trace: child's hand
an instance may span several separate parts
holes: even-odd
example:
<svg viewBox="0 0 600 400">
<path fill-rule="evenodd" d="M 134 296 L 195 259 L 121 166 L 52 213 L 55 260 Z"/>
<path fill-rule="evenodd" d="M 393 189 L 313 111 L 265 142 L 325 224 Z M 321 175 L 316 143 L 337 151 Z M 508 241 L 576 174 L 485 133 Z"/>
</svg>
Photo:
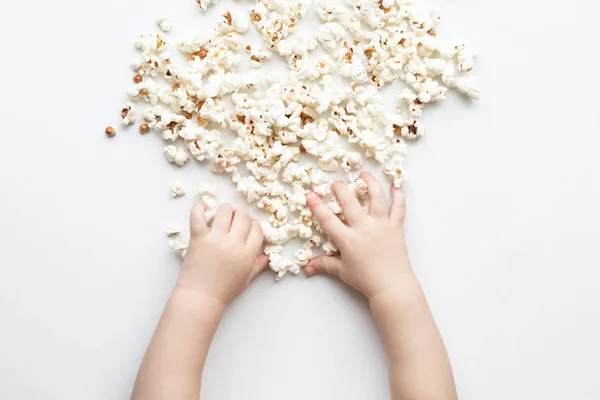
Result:
<svg viewBox="0 0 600 400">
<path fill-rule="evenodd" d="M 234 211 L 230 204 L 221 204 L 218 208 L 211 227 L 208 227 L 205 218 L 205 208 L 203 204 L 198 204 L 192 210 L 190 220 L 190 228 L 191 236 L 188 250 L 182 268 L 178 282 L 178 286 L 198 291 L 213 297 L 226 305 L 247 288 L 251 280 L 268 266 L 268 259 L 265 255 L 258 256 L 263 240 L 263 233 L 259 222 L 251 218 L 248 210 L 244 208 L 239 208 Z"/>
<path fill-rule="evenodd" d="M 370 173 L 362 173 L 360 177 L 368 184 L 369 204 L 368 214 L 364 212 L 358 200 L 348 187 L 341 181 L 334 182 L 332 189 L 342 208 L 346 221 L 346 225 L 328 208 L 316 193 L 308 194 L 308 204 L 323 230 L 340 250 L 340 256 L 322 256 L 312 259 L 304 270 L 309 277 L 316 273 L 327 273 L 339 276 L 343 281 L 360 291 L 370 299 L 379 294 L 396 288 L 401 281 L 413 276 L 405 244 L 403 224 L 405 213 L 405 198 L 402 189 L 391 188 L 393 204 L 389 207 L 382 187 Z"/>
</svg>

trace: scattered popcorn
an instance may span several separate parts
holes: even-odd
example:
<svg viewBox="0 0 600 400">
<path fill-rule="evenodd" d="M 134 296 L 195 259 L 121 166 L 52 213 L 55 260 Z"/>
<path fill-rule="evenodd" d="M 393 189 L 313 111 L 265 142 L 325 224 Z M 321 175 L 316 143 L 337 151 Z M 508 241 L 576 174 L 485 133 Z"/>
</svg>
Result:
<svg viewBox="0 0 600 400">
<path fill-rule="evenodd" d="M 186 191 L 180 183 L 176 182 L 171 185 L 171 191 L 172 197 L 176 198 L 177 197 L 181 197 L 185 195 L 186 193 Z"/>
<path fill-rule="evenodd" d="M 166 33 L 171 31 L 172 29 L 172 25 L 171 21 L 167 18 L 160 18 L 157 22 L 158 25 L 161 30 Z"/>
<path fill-rule="evenodd" d="M 322 247 L 326 254 L 330 256 L 335 254 L 338 252 L 338 248 L 335 245 L 331 240 L 328 240 Z"/>
<path fill-rule="evenodd" d="M 196 0 L 202 11 L 206 11 L 210 6 L 215 4 L 218 3 L 219 0 Z"/>
<path fill-rule="evenodd" d="M 135 110 L 135 105 L 132 103 L 128 103 L 127 106 L 122 109 L 121 114 L 121 119 L 122 117 L 121 124 L 124 126 L 130 125 L 134 123 L 135 123 L 136 119 Z"/>
<path fill-rule="evenodd" d="M 169 247 L 183 258 L 185 257 L 189 244 L 189 237 L 184 235 L 179 235 L 178 237 L 174 239 L 169 241 Z"/>
<path fill-rule="evenodd" d="M 209 210 L 215 210 L 218 204 L 216 192 L 216 188 L 214 186 L 206 184 L 201 184 L 198 194 L 201 198 L 201 200 L 206 206 Z"/>
<path fill-rule="evenodd" d="M 179 166 L 182 166 L 186 164 L 189 158 L 188 153 L 184 149 L 180 147 L 176 147 L 175 145 L 170 145 L 164 148 L 166 157 L 169 162 L 174 163 Z"/>
<path fill-rule="evenodd" d="M 292 34 L 302 22 L 312 1 L 308 0 L 257 0 L 247 15 L 226 10 L 214 20 L 215 29 L 211 35 L 187 37 L 176 45 L 187 61 L 181 62 L 170 55 L 173 48 L 161 34 L 143 33 L 135 43 L 138 54 L 132 65 L 135 72 L 134 83 L 127 91 L 132 101 L 145 104 L 140 132 L 156 131 L 169 144 L 164 149 L 167 160 L 179 166 L 186 165 L 191 155 L 201 166 L 228 177 L 241 195 L 267 215 L 262 221 L 270 267 L 280 279 L 288 273 L 297 274 L 320 249 L 331 256 L 339 249 L 326 237 L 306 204 L 306 195 L 312 191 L 323 197 L 327 205 L 341 220 L 345 220 L 341 206 L 330 192 L 329 172 L 345 171 L 349 187 L 364 207 L 368 207 L 368 189 L 365 182 L 352 176 L 369 159 L 376 161 L 394 186 L 399 187 L 407 176 L 403 166 L 408 148 L 407 142 L 423 136 L 426 130 L 420 119 L 430 104 L 445 101 L 448 90 L 455 90 L 473 99 L 480 97 L 476 79 L 470 75 L 475 65 L 476 53 L 470 46 L 444 41 L 435 31 L 441 19 L 417 0 L 360 0 L 356 2 L 316 0 L 315 11 L 322 24 L 311 34 Z M 211 224 L 218 204 L 215 188 L 202 184 L 198 193 L 207 208 L 205 219 Z M 287 71 L 266 76 L 257 69 L 274 56 L 282 58 L 289 66 Z M 388 113 L 380 90 L 388 85 L 398 92 L 396 110 Z M 296 237 L 304 243 L 292 260 L 282 256 L 283 246 Z M 122 125 L 130 125 L 136 122 L 136 106 L 130 102 L 121 111 Z M 184 257 L 189 238 L 179 237 L 168 244 Z M 251 24 L 262 38 L 262 43 L 251 43 L 244 37 Z M 156 20 L 162 32 L 170 32 L 173 26 L 167 18 Z M 219 0 L 197 0 L 200 8 L 205 11 Z M 186 192 L 178 183 L 171 188 L 175 198 Z M 316 57 L 314 52 L 319 45 L 327 54 Z M 249 72 L 239 73 L 239 67 L 250 66 Z M 117 132 L 108 127 L 105 134 L 112 136 Z"/>
<path fill-rule="evenodd" d="M 168 227 L 167 225 L 166 232 L 165 230 L 166 235 L 170 237 L 178 235 L 180 232 L 180 230 L 174 226 L 173 225 L 169 225 Z"/>
</svg>

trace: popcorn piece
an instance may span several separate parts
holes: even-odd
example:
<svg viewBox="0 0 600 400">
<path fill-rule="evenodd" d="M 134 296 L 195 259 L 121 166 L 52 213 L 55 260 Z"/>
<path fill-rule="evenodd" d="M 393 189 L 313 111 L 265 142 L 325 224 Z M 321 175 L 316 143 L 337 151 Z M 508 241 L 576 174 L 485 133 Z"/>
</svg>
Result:
<svg viewBox="0 0 600 400">
<path fill-rule="evenodd" d="M 174 182 L 171 186 L 171 191 L 172 197 L 176 198 L 177 197 L 181 197 L 185 195 L 186 193 L 186 191 L 182 185 L 178 182 Z"/>
<path fill-rule="evenodd" d="M 394 156 L 386 163 L 384 172 L 396 188 L 400 188 L 402 184 L 405 179 L 405 174 L 402 165 L 404 160 L 403 157 L 397 155 Z"/>
<path fill-rule="evenodd" d="M 189 240 L 190 240 L 189 236 L 181 235 L 180 234 L 177 238 L 169 241 L 169 247 L 183 258 L 185 258 L 189 244 Z"/>
<path fill-rule="evenodd" d="M 179 166 L 182 166 L 186 164 L 189 158 L 188 153 L 184 149 L 180 147 L 176 147 L 175 145 L 170 145 L 164 148 L 166 157 L 169 162 L 174 163 Z"/>
<path fill-rule="evenodd" d="M 339 250 L 331 240 L 327 240 L 323 245 L 322 248 L 326 253 L 326 255 L 330 256 L 336 254 Z"/>
<path fill-rule="evenodd" d="M 313 256 L 313 253 L 311 249 L 305 249 L 303 248 L 296 251 L 295 256 L 296 258 L 294 262 L 294 266 L 295 268 L 291 271 L 296 274 L 297 274 L 296 269 L 296 267 L 299 272 L 299 269 L 305 267 Z"/>
<path fill-rule="evenodd" d="M 121 119 L 122 117 L 121 124 L 124 126 L 130 125 L 134 123 L 135 123 L 136 119 L 135 110 L 135 106 L 133 103 L 129 103 L 122 109 L 121 114 Z"/>
<path fill-rule="evenodd" d="M 170 32 L 172 29 L 172 25 L 171 21 L 167 18 L 159 18 L 157 22 L 158 25 L 163 32 Z"/>
<path fill-rule="evenodd" d="M 214 186 L 202 183 L 200 187 L 198 193 L 201 198 L 201 200 L 206 206 L 209 210 L 215 210 L 218 204 L 216 192 L 216 188 Z"/>
<path fill-rule="evenodd" d="M 165 232 L 167 236 L 171 237 L 174 236 L 178 235 L 180 232 L 180 230 L 174 226 L 172 225 L 168 225 Z"/>
<path fill-rule="evenodd" d="M 219 0 L 196 0 L 199 6 L 202 11 L 207 11 L 208 8 L 212 5 L 217 4 Z"/>
</svg>

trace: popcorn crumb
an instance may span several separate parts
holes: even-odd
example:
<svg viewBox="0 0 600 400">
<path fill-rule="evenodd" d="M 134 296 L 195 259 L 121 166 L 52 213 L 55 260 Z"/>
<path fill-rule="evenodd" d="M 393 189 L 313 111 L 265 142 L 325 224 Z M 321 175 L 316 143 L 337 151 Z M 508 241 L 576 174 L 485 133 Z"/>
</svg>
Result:
<svg viewBox="0 0 600 400">
<path fill-rule="evenodd" d="M 162 18 L 158 19 L 157 23 L 161 30 L 166 33 L 171 31 L 172 29 L 172 25 L 171 21 L 167 18 Z"/>
<path fill-rule="evenodd" d="M 166 235 L 170 237 L 178 235 L 180 232 L 180 230 L 174 226 L 172 225 L 168 225 L 165 231 Z"/>
<path fill-rule="evenodd" d="M 176 147 L 175 145 L 170 145 L 164 148 L 166 157 L 169 162 L 174 163 L 179 166 L 182 166 L 186 164 L 189 158 L 188 153 L 184 149 L 180 147 Z"/>
<path fill-rule="evenodd" d="M 177 197 L 181 197 L 185 195 L 186 194 L 186 190 L 184 188 L 179 182 L 176 182 L 171 185 L 171 191 L 172 197 L 176 198 Z"/>
</svg>

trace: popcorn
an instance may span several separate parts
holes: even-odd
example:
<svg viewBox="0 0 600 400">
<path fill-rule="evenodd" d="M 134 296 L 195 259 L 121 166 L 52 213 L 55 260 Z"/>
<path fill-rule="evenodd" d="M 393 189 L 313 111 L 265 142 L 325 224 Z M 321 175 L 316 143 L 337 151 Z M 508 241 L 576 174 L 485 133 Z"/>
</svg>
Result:
<svg viewBox="0 0 600 400">
<path fill-rule="evenodd" d="M 269 257 L 269 264 L 279 279 L 288 273 L 297 274 L 319 248 L 331 255 L 338 251 L 334 243 L 326 238 L 306 202 L 306 196 L 311 190 L 323 197 L 328 207 L 343 221 L 344 217 L 340 204 L 330 194 L 328 173 L 343 171 L 348 174 L 348 186 L 364 206 L 368 207 L 368 187 L 362 179 L 354 179 L 351 173 L 362 168 L 365 156 L 376 161 L 397 188 L 407 176 L 402 166 L 408 150 L 406 139 L 418 139 L 426 130 L 420 119 L 430 103 L 445 101 L 447 90 L 455 90 L 476 100 L 480 95 L 476 79 L 470 76 L 477 55 L 472 48 L 439 38 L 435 30 L 440 18 L 416 0 L 390 0 L 347 2 L 316 1 L 316 14 L 323 23 L 311 34 L 292 35 L 306 14 L 311 0 L 257 0 L 247 15 L 226 10 L 215 21 L 216 28 L 211 35 L 187 37 L 176 46 L 188 61 L 180 62 L 171 56 L 171 46 L 161 34 L 143 33 L 135 43 L 138 53 L 132 64 L 135 74 L 134 83 L 127 91 L 132 101 L 146 103 L 142 113 L 144 131 L 152 129 L 170 144 L 163 148 L 168 161 L 182 167 L 193 157 L 216 173 L 229 176 L 237 191 L 268 216 L 261 222 L 267 244 L 264 251 Z M 201 185 L 198 194 L 206 206 L 205 219 L 211 224 L 218 202 L 214 187 Z M 395 112 L 388 112 L 379 89 L 396 81 L 402 86 Z M 287 62 L 289 71 L 267 75 L 255 71 L 276 54 Z M 295 238 L 302 239 L 302 246 L 291 260 L 282 256 L 283 245 Z M 136 122 L 135 103 L 128 103 L 122 110 L 122 125 L 130 125 Z M 246 41 L 244 35 L 252 23 L 264 41 L 260 44 Z M 188 238 L 178 237 L 169 244 L 180 255 L 185 256 Z M 163 32 L 170 32 L 173 24 L 166 18 L 159 18 L 156 23 Z M 186 190 L 175 182 L 171 188 L 173 197 L 183 196 Z M 196 0 L 203 11 L 218 0 Z M 326 56 L 317 58 L 312 53 L 318 45 L 324 48 Z M 238 73 L 241 66 L 250 66 L 250 72 Z M 174 237 L 180 231 L 168 228 Z"/>
<path fill-rule="evenodd" d="M 185 258 L 189 244 L 189 240 L 190 240 L 189 236 L 181 235 L 180 234 L 177 238 L 169 241 L 169 247 L 179 255 L 183 258 Z"/>
<path fill-rule="evenodd" d="M 161 30 L 166 33 L 171 31 L 172 29 L 172 25 L 171 21 L 167 18 L 159 18 L 157 22 L 158 25 Z"/>
<path fill-rule="evenodd" d="M 136 119 L 135 110 L 135 106 L 133 103 L 129 103 L 122 109 L 121 114 L 121 119 L 122 117 L 121 124 L 124 126 L 130 125 L 134 123 L 135 123 Z"/>
<path fill-rule="evenodd" d="M 245 47 L 246 51 L 250 53 L 249 60 L 249 66 L 254 69 L 262 67 L 262 62 L 267 59 L 271 58 L 273 53 L 267 49 L 266 49 L 261 46 L 252 45 L 248 45 Z"/>
<path fill-rule="evenodd" d="M 325 251 L 326 255 L 330 256 L 336 254 L 339 250 L 331 240 L 328 240 L 323 244 L 322 249 Z"/>
<path fill-rule="evenodd" d="M 197 194 L 201 197 L 201 201 L 205 204 L 208 210 L 215 210 L 218 204 L 216 192 L 216 188 L 214 186 L 206 184 L 201 184 Z"/>
<path fill-rule="evenodd" d="M 295 256 L 294 266 L 301 268 L 305 267 L 313 256 L 313 253 L 311 249 L 305 249 L 303 248 L 296 251 Z"/>
<path fill-rule="evenodd" d="M 202 11 L 206 11 L 210 6 L 215 4 L 218 3 L 219 0 L 196 0 L 199 6 Z"/>
<path fill-rule="evenodd" d="M 168 225 L 165 231 L 166 235 L 170 237 L 178 235 L 180 232 L 180 230 L 174 226 L 172 225 Z"/>
<path fill-rule="evenodd" d="M 186 193 L 186 191 L 182 185 L 178 182 L 174 182 L 171 186 L 171 191 L 172 197 L 176 198 L 177 197 L 181 197 L 185 195 Z"/>
<path fill-rule="evenodd" d="M 386 176 L 391 180 L 395 188 L 399 188 L 402 184 L 405 179 L 405 174 L 402 166 L 404 158 L 398 155 L 394 156 L 386 163 L 384 171 Z"/>
<path fill-rule="evenodd" d="M 184 149 L 180 147 L 176 147 L 175 145 L 170 145 L 164 148 L 164 149 L 167 160 L 171 163 L 174 163 L 179 166 L 182 166 L 186 164 L 189 158 L 188 153 Z"/>
</svg>

